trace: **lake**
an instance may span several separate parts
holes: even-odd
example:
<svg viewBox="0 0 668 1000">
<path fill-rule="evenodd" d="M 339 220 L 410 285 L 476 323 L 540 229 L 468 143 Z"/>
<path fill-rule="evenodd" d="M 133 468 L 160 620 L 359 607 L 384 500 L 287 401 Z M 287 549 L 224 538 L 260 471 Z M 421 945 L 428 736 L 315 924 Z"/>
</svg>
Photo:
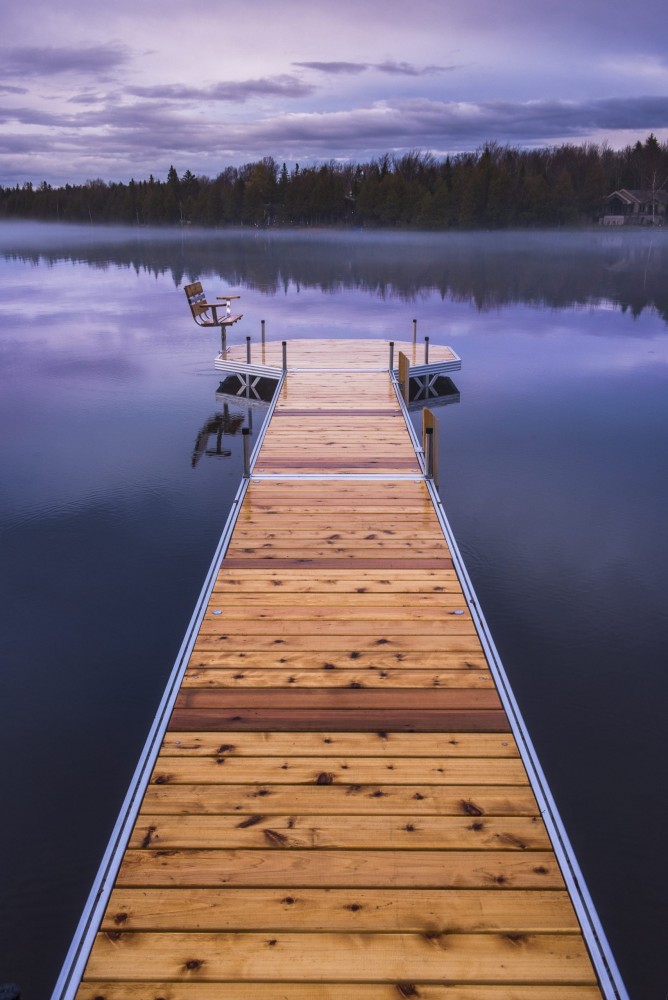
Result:
<svg viewBox="0 0 668 1000">
<path fill-rule="evenodd" d="M 225 521 L 242 469 L 241 434 L 225 433 L 220 456 L 207 432 L 224 411 L 213 366 L 219 337 L 194 325 L 181 286 L 199 278 L 210 294 L 241 293 L 242 322 L 232 328 L 231 343 L 258 336 L 264 318 L 268 337 L 410 338 L 417 318 L 418 339 L 452 346 L 464 363 L 454 377 L 461 401 L 439 408 L 441 491 L 450 521 L 627 987 L 634 1000 L 665 1000 L 668 990 L 664 935 L 668 920 L 666 722 L 668 659 L 668 232 L 618 231 L 429 234 L 165 230 L 81 227 L 0 222 L 2 393 L 0 397 L 0 621 L 2 630 L 0 803 L 0 981 L 21 983 L 24 1000 L 48 997 L 70 942 Z M 229 432 L 250 416 L 240 404 L 224 415 Z"/>
</svg>

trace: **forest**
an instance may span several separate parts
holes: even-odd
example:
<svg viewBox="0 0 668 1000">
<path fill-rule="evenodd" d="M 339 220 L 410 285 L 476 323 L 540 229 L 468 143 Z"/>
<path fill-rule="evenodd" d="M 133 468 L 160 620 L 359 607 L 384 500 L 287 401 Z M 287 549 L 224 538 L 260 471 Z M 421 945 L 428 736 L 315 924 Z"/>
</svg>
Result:
<svg viewBox="0 0 668 1000">
<path fill-rule="evenodd" d="M 490 142 L 474 152 L 439 158 L 417 151 L 400 156 L 385 154 L 367 163 L 329 162 L 289 169 L 269 157 L 239 167 L 227 166 L 213 179 L 186 171 L 180 176 L 172 165 L 164 181 L 156 179 L 109 182 L 99 179 L 56 187 L 44 182 L 36 186 L 30 182 L 0 188 L 0 218 L 25 218 L 66 222 L 117 223 L 138 225 L 271 226 L 329 226 L 413 228 L 433 230 L 583 225 L 597 221 L 603 212 L 605 197 L 620 188 L 658 192 L 668 187 L 668 144 L 651 135 L 619 151 L 598 144 L 564 145 L 529 151 Z"/>
</svg>

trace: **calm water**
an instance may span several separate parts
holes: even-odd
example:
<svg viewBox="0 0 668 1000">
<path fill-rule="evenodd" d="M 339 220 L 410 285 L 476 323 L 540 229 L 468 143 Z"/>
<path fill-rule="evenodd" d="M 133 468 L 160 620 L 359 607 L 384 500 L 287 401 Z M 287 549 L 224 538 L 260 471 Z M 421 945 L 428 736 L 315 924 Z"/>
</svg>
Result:
<svg viewBox="0 0 668 1000">
<path fill-rule="evenodd" d="M 0 802 L 0 982 L 20 982 L 26 1000 L 43 1000 L 54 984 L 242 473 L 240 434 L 223 437 L 230 457 L 192 455 L 199 432 L 223 411 L 212 364 L 217 338 L 192 324 L 180 286 L 200 277 L 211 292 L 240 291 L 245 315 L 232 339 L 257 336 L 264 317 L 268 336 L 410 337 L 415 316 L 419 338 L 452 345 L 462 357 L 461 402 L 440 409 L 442 490 L 452 525 L 632 998 L 664 1000 L 668 992 L 665 940 L 668 915 L 666 730 L 668 621 L 668 233 L 612 233 L 419 236 L 166 232 L 0 224 L 0 470 L 0 622 L 2 627 Z"/>
</svg>

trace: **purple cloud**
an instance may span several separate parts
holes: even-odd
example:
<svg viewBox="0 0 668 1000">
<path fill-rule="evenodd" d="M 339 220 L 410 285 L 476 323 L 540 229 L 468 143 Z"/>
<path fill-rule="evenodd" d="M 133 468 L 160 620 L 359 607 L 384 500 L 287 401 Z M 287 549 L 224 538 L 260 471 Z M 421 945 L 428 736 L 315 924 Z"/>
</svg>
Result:
<svg viewBox="0 0 668 1000">
<path fill-rule="evenodd" d="M 100 45 L 70 47 L 66 46 L 50 47 L 33 46 L 9 48 L 0 50 L 0 73 L 6 76 L 36 77 L 70 73 L 90 73 L 100 75 L 123 65 L 129 61 L 129 49 L 116 41 Z"/>
<path fill-rule="evenodd" d="M 385 74 L 403 76 L 411 76 L 415 77 L 448 71 L 459 68 L 453 65 L 448 67 L 433 65 L 427 66 L 420 69 L 406 62 L 397 62 L 393 60 L 387 60 L 381 63 L 376 64 L 372 67 Z"/>
<path fill-rule="evenodd" d="M 370 64 L 363 62 L 325 61 L 312 61 L 310 62 L 293 62 L 292 65 L 297 67 L 315 70 L 327 74 L 338 75 L 342 75 L 346 74 L 355 75 L 362 73 L 369 69 Z"/>
<path fill-rule="evenodd" d="M 416 77 L 450 71 L 460 67 L 454 65 L 450 66 L 430 65 L 420 68 L 404 61 L 386 60 L 380 63 L 335 61 L 327 61 L 295 62 L 291 64 L 297 67 L 315 70 L 329 75 L 357 75 L 372 69 L 390 75 Z"/>
<path fill-rule="evenodd" d="M 127 88 L 126 93 L 140 98 L 176 101 L 214 101 L 243 103 L 254 97 L 275 96 L 289 98 L 300 98 L 312 95 L 316 88 L 288 74 L 278 76 L 241 81 L 222 82 L 205 87 L 195 87 L 176 84 L 170 84 L 141 87 Z"/>
</svg>

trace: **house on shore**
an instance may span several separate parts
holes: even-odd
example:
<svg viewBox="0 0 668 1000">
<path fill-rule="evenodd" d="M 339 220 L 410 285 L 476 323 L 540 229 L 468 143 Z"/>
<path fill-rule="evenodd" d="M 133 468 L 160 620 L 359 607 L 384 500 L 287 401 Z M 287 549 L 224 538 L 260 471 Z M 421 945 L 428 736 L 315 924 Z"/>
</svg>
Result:
<svg viewBox="0 0 668 1000">
<path fill-rule="evenodd" d="M 664 190 L 640 190 L 620 189 L 608 195 L 604 202 L 603 212 L 599 222 L 604 225 L 663 225 L 666 219 L 668 200 L 668 192 Z"/>
</svg>

